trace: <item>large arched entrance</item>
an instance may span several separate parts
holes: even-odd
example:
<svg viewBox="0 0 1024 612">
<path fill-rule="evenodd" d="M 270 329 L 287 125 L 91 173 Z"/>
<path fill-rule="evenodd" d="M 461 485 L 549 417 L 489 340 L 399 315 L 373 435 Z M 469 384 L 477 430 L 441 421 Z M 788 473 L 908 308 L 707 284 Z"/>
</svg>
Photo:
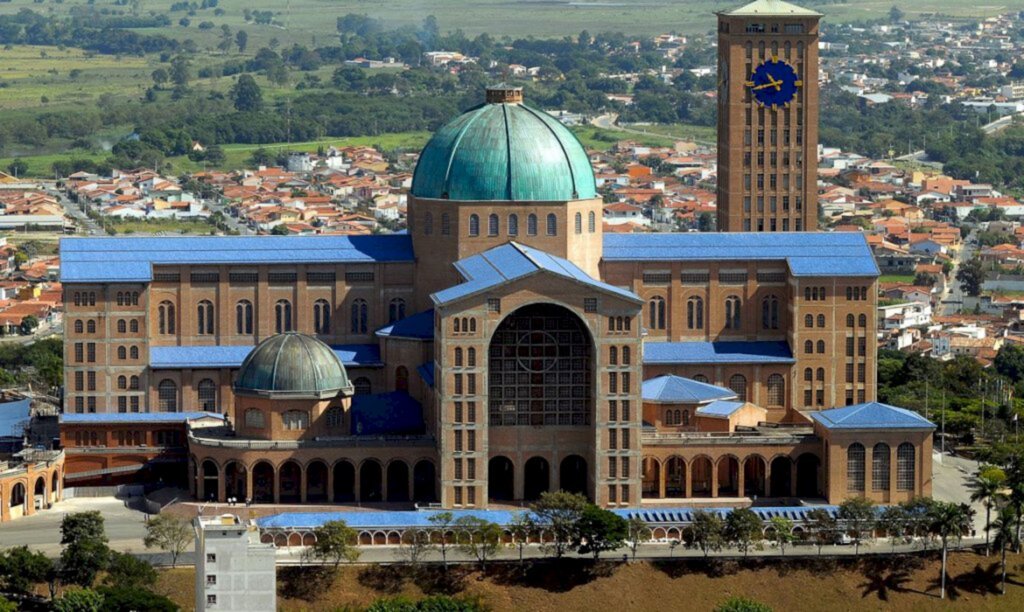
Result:
<svg viewBox="0 0 1024 612">
<path fill-rule="evenodd" d="M 55 470 L 51 477 L 51 488 L 50 492 L 51 498 L 51 503 L 56 503 L 60 498 L 60 479 L 59 470 Z"/>
<path fill-rule="evenodd" d="M 360 501 L 365 502 L 377 502 L 382 501 L 382 472 L 381 465 L 374 459 L 364 461 L 360 469 Z"/>
<path fill-rule="evenodd" d="M 407 464 L 403 461 L 399 460 L 395 460 L 388 464 L 387 471 L 387 501 L 392 502 L 409 502 L 409 470 Z"/>
<path fill-rule="evenodd" d="M 46 493 L 46 481 L 45 476 L 41 476 L 36 479 L 34 489 L 34 498 L 33 502 L 35 509 L 46 509 L 49 505 Z"/>
<path fill-rule="evenodd" d="M 691 463 L 692 475 L 692 492 L 694 497 L 711 497 L 712 493 L 712 472 L 713 466 L 710 458 L 704 456 L 695 458 Z"/>
<path fill-rule="evenodd" d="M 719 497 L 735 497 L 739 495 L 739 464 L 737 459 L 732 456 L 724 456 L 719 459 L 717 466 L 718 473 L 717 476 L 718 492 L 717 493 Z"/>
<path fill-rule="evenodd" d="M 235 461 L 231 461 L 225 466 L 224 475 L 226 487 L 226 495 L 240 501 L 244 501 L 248 499 L 246 472 L 245 466 Z"/>
<path fill-rule="evenodd" d="M 258 502 L 265 503 L 274 503 L 274 469 L 272 465 L 265 461 L 259 461 L 253 468 L 253 499 Z"/>
<path fill-rule="evenodd" d="M 770 496 L 775 497 L 787 497 L 791 495 L 791 470 L 792 462 L 789 457 L 780 456 L 773 459 L 771 463 Z"/>
<path fill-rule="evenodd" d="M 562 460 L 560 467 L 560 488 L 564 491 L 586 495 L 588 482 L 587 471 L 587 463 L 585 459 L 578 455 L 570 455 Z"/>
<path fill-rule="evenodd" d="M 509 458 L 502 456 L 497 456 L 490 459 L 488 466 L 488 495 L 490 499 L 501 501 L 513 500 L 514 496 L 514 466 Z"/>
<path fill-rule="evenodd" d="M 526 462 L 524 470 L 524 498 L 527 500 L 535 500 L 539 498 L 541 494 L 550 490 L 550 468 L 549 463 L 545 458 L 539 457 L 533 457 Z"/>
<path fill-rule="evenodd" d="M 299 503 L 301 500 L 301 468 L 297 462 L 290 460 L 281 465 L 279 472 L 280 491 L 279 498 L 281 503 Z"/>
<path fill-rule="evenodd" d="M 327 489 L 328 479 L 328 469 L 325 462 L 318 460 L 314 460 L 308 464 L 306 471 L 307 487 L 306 502 L 319 503 L 328 501 Z"/>
<path fill-rule="evenodd" d="M 652 457 L 644 457 L 642 465 L 642 497 L 645 499 L 654 499 L 660 497 L 660 483 L 661 465 L 659 461 Z"/>
<path fill-rule="evenodd" d="M 205 460 L 202 464 L 201 470 L 203 482 L 203 501 L 217 500 L 219 480 L 219 469 L 215 462 L 211 460 Z"/>
<path fill-rule="evenodd" d="M 686 497 L 686 464 L 682 458 L 674 456 L 669 458 L 665 465 L 666 485 L 665 496 L 668 498 L 682 498 Z"/>
<path fill-rule="evenodd" d="M 765 460 L 759 455 L 750 455 L 744 461 L 744 490 L 743 494 L 749 497 L 763 497 L 765 494 L 765 486 L 766 464 Z"/>
<path fill-rule="evenodd" d="M 436 481 L 436 474 L 434 465 L 431 461 L 425 460 L 421 460 L 415 464 L 413 472 L 414 487 L 413 499 L 417 502 L 432 502 L 437 501 L 435 481 Z"/>
<path fill-rule="evenodd" d="M 819 497 L 821 494 L 818 484 L 820 461 L 818 457 L 809 453 L 804 453 L 797 458 L 797 494 L 802 497 Z"/>
<path fill-rule="evenodd" d="M 9 510 L 12 518 L 18 518 L 25 515 L 26 511 L 26 486 L 21 482 L 16 482 L 11 489 L 9 500 Z"/>
<path fill-rule="evenodd" d="M 335 464 L 333 476 L 334 502 L 350 502 L 355 500 L 355 470 L 353 464 L 347 461 L 342 460 Z"/>
</svg>

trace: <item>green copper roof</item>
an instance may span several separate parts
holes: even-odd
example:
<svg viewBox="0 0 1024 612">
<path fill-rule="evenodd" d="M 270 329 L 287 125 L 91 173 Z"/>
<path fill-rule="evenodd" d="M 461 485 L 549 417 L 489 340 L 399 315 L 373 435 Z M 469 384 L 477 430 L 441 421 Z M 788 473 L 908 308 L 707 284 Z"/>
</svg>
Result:
<svg viewBox="0 0 1024 612">
<path fill-rule="evenodd" d="M 719 15 L 736 16 L 823 16 L 819 12 L 792 4 L 783 0 L 755 0 L 754 2 L 735 8 L 723 11 Z"/>
<path fill-rule="evenodd" d="M 352 389 L 346 371 L 340 359 L 330 347 L 314 337 L 293 332 L 271 336 L 259 344 L 246 358 L 240 367 L 234 389 L 238 394 L 288 398 L 325 398 L 337 396 L 340 392 L 350 396 Z"/>
<path fill-rule="evenodd" d="M 438 130 L 422 151 L 413 179 L 412 194 L 419 198 L 477 201 L 561 201 L 596 197 L 596 187 L 592 169 L 585 149 L 572 132 L 557 120 L 544 112 L 519 103 L 490 103 L 471 109 Z"/>
</svg>

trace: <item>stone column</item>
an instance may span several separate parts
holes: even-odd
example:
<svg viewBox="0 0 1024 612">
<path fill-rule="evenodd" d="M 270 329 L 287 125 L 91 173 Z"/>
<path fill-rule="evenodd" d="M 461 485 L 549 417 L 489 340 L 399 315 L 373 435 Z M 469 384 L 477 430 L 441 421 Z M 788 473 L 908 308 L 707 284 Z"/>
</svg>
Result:
<svg viewBox="0 0 1024 612">
<path fill-rule="evenodd" d="M 658 463 L 656 459 L 650 459 L 653 461 L 659 466 L 658 472 L 659 476 L 658 489 L 658 495 L 660 499 L 666 498 L 666 488 L 667 476 L 666 471 L 668 463 L 666 462 L 662 463 Z"/>
<path fill-rule="evenodd" d="M 693 466 L 692 462 L 685 466 L 685 498 L 692 498 L 692 470 Z"/>
<path fill-rule="evenodd" d="M 363 501 L 361 497 L 361 470 L 359 465 L 354 465 L 353 493 L 355 501 L 359 502 Z"/>
<path fill-rule="evenodd" d="M 334 500 L 334 465 L 328 463 L 327 470 L 327 481 L 326 485 L 327 497 L 327 502 L 331 504 Z"/>
<path fill-rule="evenodd" d="M 225 502 L 227 497 L 226 490 L 226 470 L 218 466 L 218 468 L 217 500 L 221 503 Z"/>
<path fill-rule="evenodd" d="M 280 503 L 280 471 L 276 467 L 273 471 L 273 484 L 274 488 L 273 493 L 273 502 L 276 504 Z"/>
<path fill-rule="evenodd" d="M 307 470 L 300 465 L 300 490 L 299 494 L 301 503 L 307 503 Z"/>
<path fill-rule="evenodd" d="M 248 466 L 245 473 L 246 483 L 246 499 L 254 499 L 253 480 L 253 471 L 252 466 Z"/>
<path fill-rule="evenodd" d="M 796 497 L 798 488 L 797 485 L 797 477 L 798 473 L 797 468 L 797 462 L 790 460 L 790 495 Z"/>
<path fill-rule="evenodd" d="M 712 463 L 711 476 L 711 498 L 718 498 L 718 466 L 717 462 Z"/>
<path fill-rule="evenodd" d="M 381 472 L 381 501 L 388 501 L 388 471 L 386 465 L 382 465 Z"/>
<path fill-rule="evenodd" d="M 745 471 L 746 459 L 742 463 L 738 462 L 737 496 L 742 498 L 745 494 Z"/>
<path fill-rule="evenodd" d="M 770 460 L 766 460 L 765 465 L 764 488 L 764 495 L 769 498 L 772 494 L 771 487 L 771 466 L 772 462 Z"/>
</svg>

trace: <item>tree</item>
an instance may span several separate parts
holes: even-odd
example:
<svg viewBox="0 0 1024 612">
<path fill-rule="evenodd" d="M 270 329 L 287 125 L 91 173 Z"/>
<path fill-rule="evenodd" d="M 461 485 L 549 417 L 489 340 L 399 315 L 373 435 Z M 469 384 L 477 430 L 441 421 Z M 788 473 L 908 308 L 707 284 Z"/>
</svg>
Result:
<svg viewBox="0 0 1024 612">
<path fill-rule="evenodd" d="M 226 158 L 223 148 L 219 145 L 214 144 L 207 147 L 205 153 L 205 159 L 209 164 L 218 165 L 223 164 Z"/>
<path fill-rule="evenodd" d="M 538 525 L 546 531 L 552 538 L 551 542 L 545 545 L 558 559 L 563 556 L 571 543 L 575 540 L 578 529 L 577 525 L 583 511 L 588 505 L 587 499 L 582 495 L 559 490 L 554 492 L 546 492 L 541 495 L 540 499 L 531 506 L 531 510 L 537 518 Z"/>
<path fill-rule="evenodd" d="M 1017 536 L 1015 528 L 1015 515 L 1013 509 L 1009 507 L 1004 507 L 999 513 L 995 521 L 991 523 L 986 523 L 986 535 L 990 532 L 994 532 L 994 541 L 1001 554 L 1001 571 L 1002 575 L 1001 592 L 1004 596 L 1006 592 L 1006 578 L 1007 574 L 1006 565 L 1006 559 L 1007 549 L 1017 545 Z"/>
<path fill-rule="evenodd" d="M 713 215 L 707 212 L 703 212 L 698 217 L 698 230 L 701 232 L 708 232 L 712 231 L 715 225 L 715 220 Z"/>
<path fill-rule="evenodd" d="M 637 515 L 632 515 L 628 521 L 627 528 L 628 532 L 626 541 L 631 551 L 632 560 L 635 560 L 637 551 L 641 544 L 650 540 L 653 535 L 652 531 L 645 521 Z"/>
<path fill-rule="evenodd" d="M 171 67 L 169 75 L 172 83 L 177 87 L 182 88 L 186 88 L 191 77 L 191 62 L 186 56 L 178 55 L 173 58 L 170 63 Z"/>
<path fill-rule="evenodd" d="M 961 537 L 970 530 L 971 518 L 974 512 L 968 506 L 951 502 L 935 502 L 931 509 L 930 520 L 930 531 L 940 538 L 942 549 L 942 559 L 940 581 L 940 599 L 944 599 L 947 569 L 948 542 L 951 537 Z"/>
<path fill-rule="evenodd" d="M 692 541 L 703 553 L 706 559 L 711 551 L 720 551 L 725 539 L 725 523 L 719 514 L 701 510 L 693 511 L 691 525 Z"/>
<path fill-rule="evenodd" d="M 109 586 L 147 589 L 156 583 L 158 576 L 156 571 L 151 564 L 130 554 L 111 551 L 104 583 Z"/>
<path fill-rule="evenodd" d="M 103 516 L 97 511 L 70 514 L 64 517 L 61 526 L 61 544 L 65 546 L 60 558 L 60 574 L 63 582 L 84 587 L 91 587 L 99 571 L 106 568 L 110 552 L 105 534 Z"/>
<path fill-rule="evenodd" d="M 167 514 L 160 514 L 149 519 L 146 525 L 146 534 L 143 541 L 146 548 L 156 547 L 171 554 L 172 562 L 172 567 L 176 567 L 176 562 L 181 553 L 194 543 L 195 533 L 190 522 L 186 519 L 178 516 Z"/>
<path fill-rule="evenodd" d="M 169 81 L 170 77 L 167 70 L 161 67 L 156 69 L 151 73 L 151 77 L 154 83 L 158 88 L 161 87 Z"/>
<path fill-rule="evenodd" d="M 0 612 L 18 612 L 18 606 L 8 600 L 2 596 L 0 596 Z"/>
<path fill-rule="evenodd" d="M 492 522 L 473 516 L 463 516 L 454 522 L 456 530 L 459 549 L 465 554 L 476 558 L 480 565 L 481 572 L 486 570 L 486 562 L 494 557 L 501 545 L 501 539 L 504 532 L 500 526 Z"/>
<path fill-rule="evenodd" d="M 399 547 L 396 551 L 398 558 L 412 566 L 416 569 L 424 559 L 426 555 L 433 547 L 430 536 L 430 532 L 424 529 L 415 528 L 408 529 L 403 532 Z"/>
<path fill-rule="evenodd" d="M 595 561 L 599 558 L 600 552 L 616 550 L 623 545 L 630 529 L 627 521 L 615 513 L 592 504 L 588 504 L 578 518 L 574 544 L 580 554 L 592 554 Z"/>
<path fill-rule="evenodd" d="M 908 517 L 906 508 L 901 505 L 886 506 L 879 516 L 877 525 L 880 529 L 884 530 L 894 551 L 897 544 L 906 537 L 908 530 Z"/>
<path fill-rule="evenodd" d="M 843 528 L 854 541 L 855 549 L 855 554 L 859 556 L 859 547 L 865 538 L 870 538 L 876 522 L 876 515 L 873 502 L 865 498 L 854 497 L 846 500 L 839 505 L 838 516 Z"/>
<path fill-rule="evenodd" d="M 8 172 L 15 177 L 22 177 L 28 170 L 28 163 L 20 158 L 15 158 L 7 167 Z"/>
<path fill-rule="evenodd" d="M 533 518 L 528 512 L 519 512 L 514 515 L 508 526 L 513 539 L 514 545 L 518 548 L 520 565 L 522 565 L 524 549 L 528 543 L 530 538 L 534 536 L 537 532 L 537 527 Z"/>
<path fill-rule="evenodd" d="M 235 109 L 242 112 L 255 112 L 260 110 L 262 106 L 262 94 L 260 89 L 253 77 L 249 74 L 242 74 L 232 88 L 230 94 L 233 101 Z"/>
<path fill-rule="evenodd" d="M 1002 491 L 1005 479 L 1000 479 L 991 474 L 985 474 L 983 468 L 977 473 L 968 485 L 971 491 L 970 501 L 975 502 L 981 502 L 986 510 L 985 528 L 986 546 L 986 557 L 990 554 L 991 545 L 989 529 L 992 511 L 1002 497 Z"/>
<path fill-rule="evenodd" d="M 31 551 L 26 545 L 10 549 L 0 557 L 0 585 L 4 591 L 21 594 L 30 592 L 33 585 L 49 581 L 54 569 L 53 562 L 43 553 Z"/>
<path fill-rule="evenodd" d="M 757 601 L 752 599 L 740 596 L 734 596 L 729 598 L 714 608 L 714 612 L 772 612 L 772 608 L 766 604 Z"/>
<path fill-rule="evenodd" d="M 102 597 L 102 612 L 134 612 L 144 610 L 148 612 L 175 612 L 180 609 L 174 602 L 167 597 L 139 587 L 123 586 L 104 586 L 96 590 Z"/>
<path fill-rule="evenodd" d="M 22 335 L 31 335 L 39 326 L 39 320 L 33 315 L 27 315 L 23 318 L 19 328 L 19 330 Z"/>
<path fill-rule="evenodd" d="M 760 542 L 763 524 L 760 518 L 750 508 L 735 508 L 727 514 L 725 522 L 725 535 L 727 540 L 735 544 L 737 548 L 746 557 L 750 548 L 754 546 L 760 547 Z"/>
<path fill-rule="evenodd" d="M 52 602 L 52 610 L 55 612 L 100 612 L 103 608 L 103 598 L 98 592 L 88 588 L 67 590 L 62 596 Z"/>
<path fill-rule="evenodd" d="M 448 537 L 455 521 L 453 513 L 445 511 L 436 513 L 427 518 L 433 532 L 433 538 L 436 542 L 437 548 L 441 554 L 443 566 L 447 571 L 448 566 L 447 557 L 448 551 L 458 543 Z"/>
<path fill-rule="evenodd" d="M 235 42 L 237 47 L 240 54 L 245 52 L 247 46 L 248 38 L 247 33 L 243 30 L 238 30 L 235 35 Z"/>
<path fill-rule="evenodd" d="M 808 519 L 814 534 L 819 556 L 824 544 L 833 542 L 837 531 L 837 523 L 834 517 L 826 510 L 822 508 L 816 508 L 808 512 Z"/>
<path fill-rule="evenodd" d="M 960 284 L 962 291 L 969 296 L 976 297 L 980 294 L 982 286 L 986 277 L 986 272 L 984 264 L 980 258 L 976 257 L 962 263 L 957 271 L 955 278 Z"/>
<path fill-rule="evenodd" d="M 769 522 L 772 529 L 770 537 L 772 541 L 778 545 L 783 556 L 785 555 L 785 546 L 794 541 L 795 537 L 793 531 L 794 526 L 791 520 L 782 516 L 773 516 Z"/>
<path fill-rule="evenodd" d="M 894 5 L 889 9 L 889 17 L 890 21 L 894 23 L 902 21 L 905 17 L 905 13 L 900 9 Z"/>
<path fill-rule="evenodd" d="M 336 568 L 342 560 L 353 562 L 359 558 L 360 552 L 357 547 L 358 533 L 343 520 L 330 520 L 313 531 L 316 541 L 310 550 L 314 557 L 323 560 L 331 560 Z"/>
</svg>

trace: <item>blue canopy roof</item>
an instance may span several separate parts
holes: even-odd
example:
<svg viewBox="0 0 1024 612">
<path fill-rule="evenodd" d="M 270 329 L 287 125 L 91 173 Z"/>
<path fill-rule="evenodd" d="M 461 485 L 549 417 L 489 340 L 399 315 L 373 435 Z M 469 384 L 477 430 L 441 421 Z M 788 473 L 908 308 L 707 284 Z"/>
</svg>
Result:
<svg viewBox="0 0 1024 612">
<path fill-rule="evenodd" d="M 796 362 L 787 343 L 783 341 L 731 341 L 709 342 L 658 342 L 644 341 L 643 361 L 645 365 L 656 364 L 698 364 L 771 363 L 788 364 Z"/>
<path fill-rule="evenodd" d="M 435 369 L 435 362 L 429 362 L 417 366 L 417 371 L 426 384 L 431 388 L 433 388 L 435 384 L 435 379 L 434 375 Z"/>
<path fill-rule="evenodd" d="M 248 345 L 218 345 L 216 346 L 155 346 L 150 348 L 150 367 L 156 369 L 197 368 L 237 368 L 256 347 Z M 380 354 L 379 346 L 375 344 L 354 344 L 352 345 L 339 345 L 331 347 L 346 367 L 378 367 L 383 365 Z"/>
<path fill-rule="evenodd" d="M 916 412 L 878 402 L 870 402 L 826 410 L 811 412 L 810 416 L 827 429 L 833 430 L 838 429 L 934 429 L 935 425 Z"/>
<path fill-rule="evenodd" d="M 352 435 L 394 435 L 423 433 L 424 425 L 421 405 L 407 393 L 402 391 L 395 391 L 390 393 L 358 395 L 353 396 L 351 404 Z"/>
<path fill-rule="evenodd" d="M 23 399 L 10 402 L 0 403 L 0 438 L 6 437 L 19 438 L 23 438 L 25 426 L 30 417 L 30 413 L 31 399 Z"/>
<path fill-rule="evenodd" d="M 434 309 L 429 309 L 384 326 L 376 330 L 376 335 L 383 337 L 397 337 L 415 339 L 434 339 Z"/>
<path fill-rule="evenodd" d="M 218 236 L 65 238 L 61 240 L 61 280 L 65 283 L 106 282 L 146 282 L 152 280 L 152 265 L 157 264 L 289 264 L 383 262 L 410 262 L 414 261 L 411 238 L 407 235 L 372 235 L 367 236 Z"/>
<path fill-rule="evenodd" d="M 436 304 L 442 305 L 467 296 L 494 288 L 505 283 L 543 271 L 555 274 L 565 279 L 587 285 L 593 288 L 631 300 L 641 302 L 640 298 L 633 292 L 596 280 L 570 261 L 515 242 L 510 242 L 479 254 L 458 261 L 455 266 L 466 282 L 433 294 L 432 298 Z"/>
<path fill-rule="evenodd" d="M 642 396 L 644 401 L 671 403 L 703 403 L 721 399 L 738 397 L 732 390 L 674 375 L 663 375 L 642 382 Z"/>
<path fill-rule="evenodd" d="M 162 412 L 140 413 L 65 413 L 60 416 L 61 423 L 74 424 L 121 423 L 182 423 L 203 418 L 225 419 L 225 415 L 219 413 L 200 411 L 192 412 Z"/>
<path fill-rule="evenodd" d="M 736 261 L 740 262 L 778 260 L 787 262 L 793 276 L 850 276 L 877 277 L 880 273 L 864 234 L 853 232 L 748 232 L 744 233 L 681 233 L 605 234 L 603 245 L 603 259 L 607 261 L 705 261 L 709 262 Z"/>
<path fill-rule="evenodd" d="M 728 418 L 740 408 L 745 405 L 745 402 L 737 401 L 731 401 L 719 400 L 700 407 L 696 411 L 697 415 L 718 418 Z"/>
</svg>

